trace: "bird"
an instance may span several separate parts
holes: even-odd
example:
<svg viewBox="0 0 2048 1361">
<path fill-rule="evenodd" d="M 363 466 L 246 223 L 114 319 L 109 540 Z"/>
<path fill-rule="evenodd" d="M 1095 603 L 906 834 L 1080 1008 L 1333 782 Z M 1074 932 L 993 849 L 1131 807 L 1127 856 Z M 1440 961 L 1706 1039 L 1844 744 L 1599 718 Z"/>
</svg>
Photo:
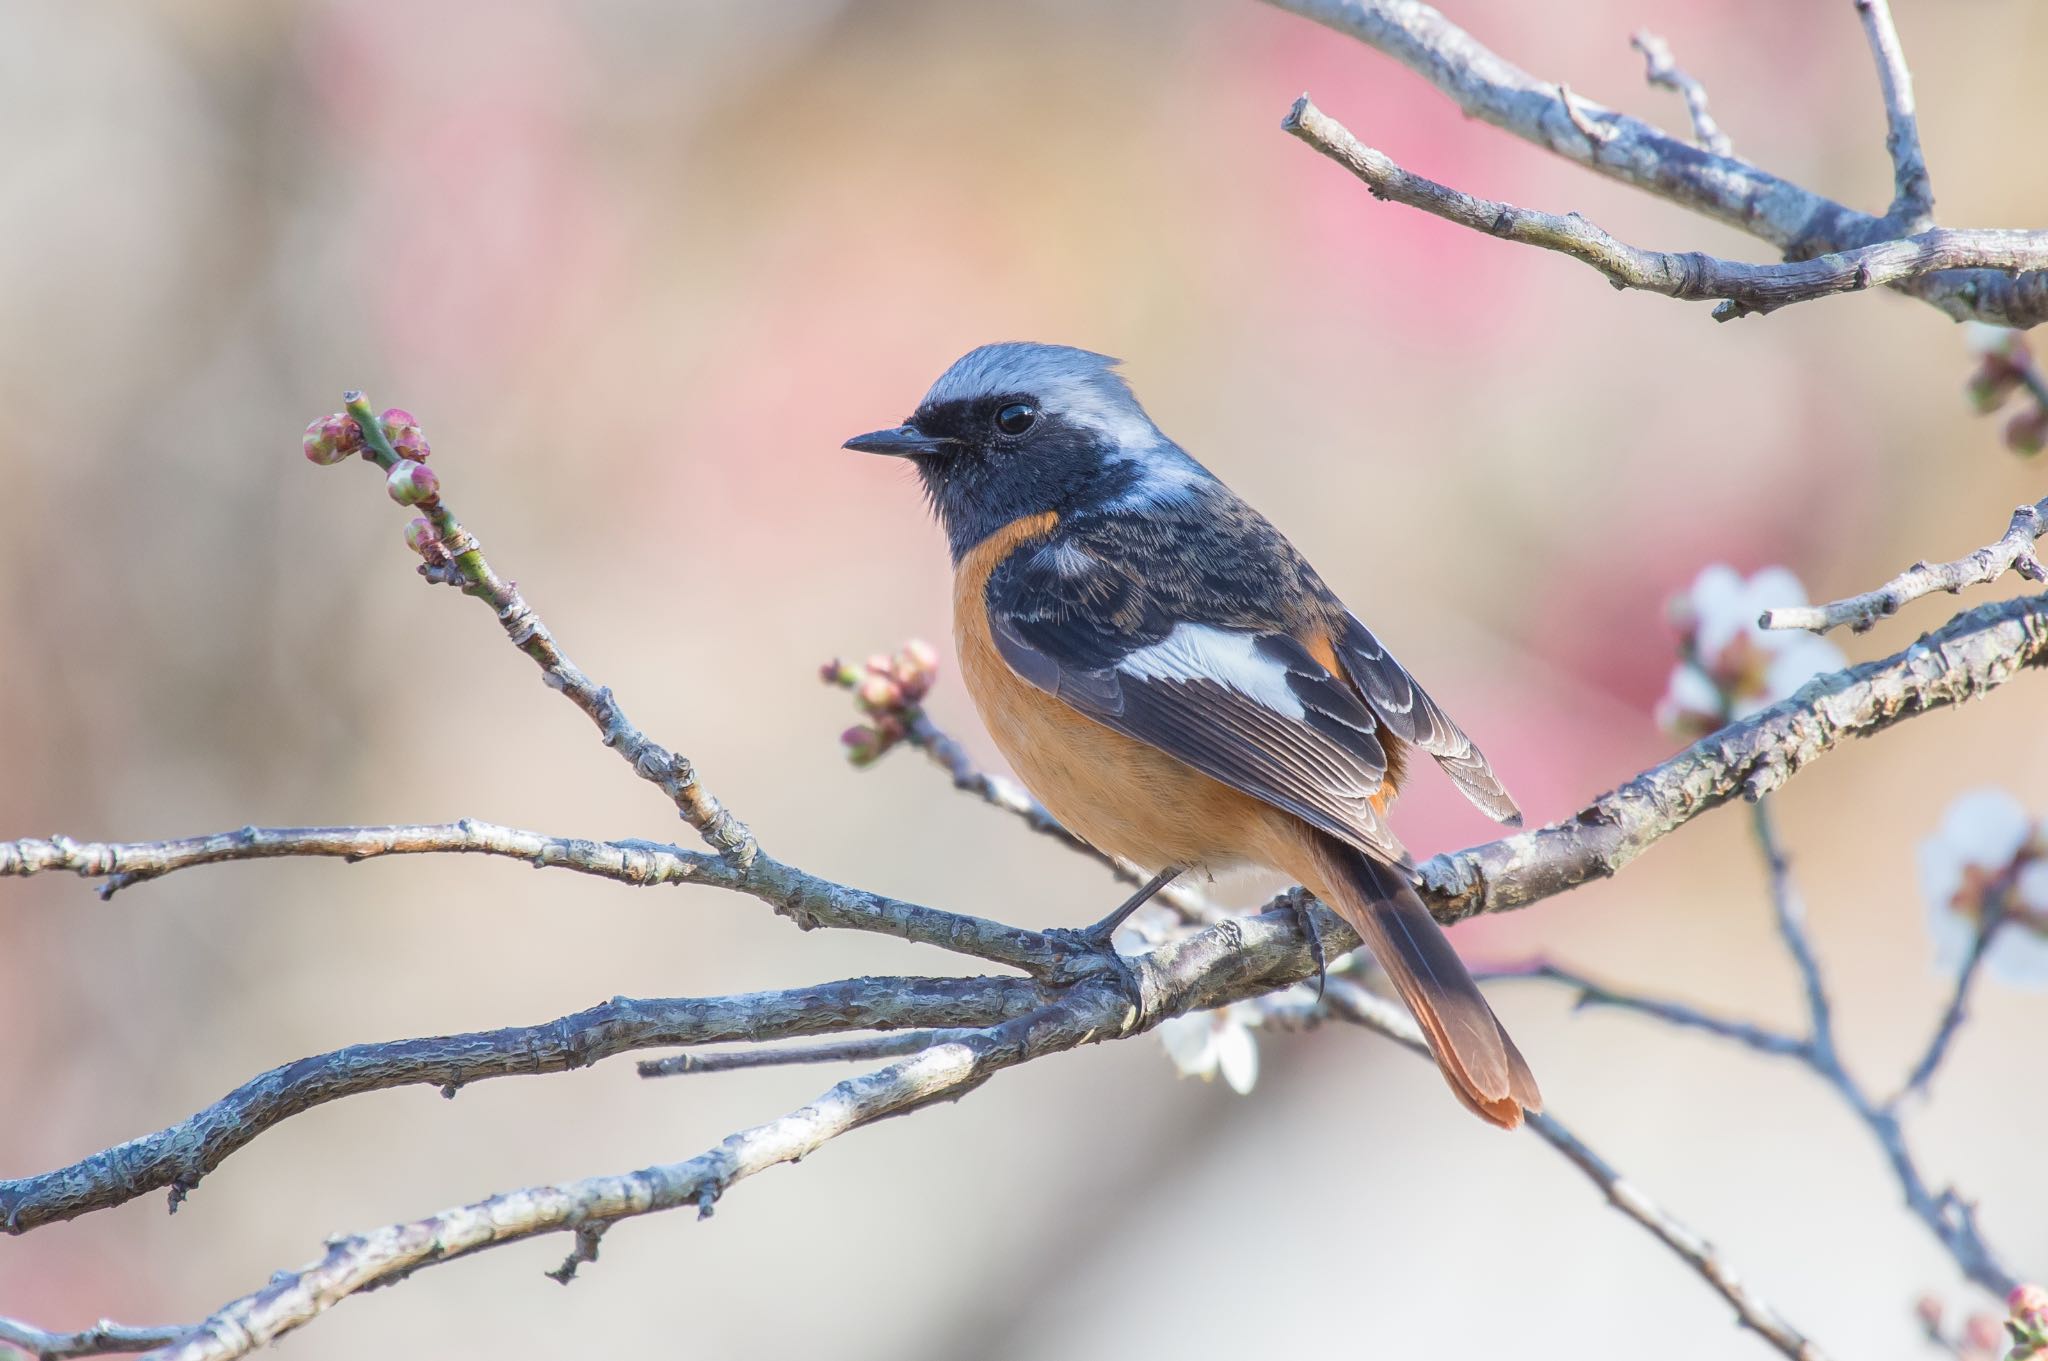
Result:
<svg viewBox="0 0 2048 1361">
<path fill-rule="evenodd" d="M 1489 1124 L 1514 1129 L 1542 1100 L 1531 1070 L 1420 896 L 1414 861 L 1388 824 L 1388 808 L 1418 756 L 1431 758 L 1473 804 L 1497 820 L 1519 824 L 1521 813 L 1483 754 L 1271 523 L 1156 427 L 1110 356 L 1062 345 L 1011 341 L 974 348 L 944 371 L 904 423 L 847 439 L 845 449 L 909 460 L 951 549 L 955 643 L 964 684 L 996 745 L 1031 792 L 1066 828 L 1097 849 L 1154 873 L 1136 894 L 1080 936 L 1108 952 L 1116 926 L 1180 873 L 1258 865 L 1302 883 L 1359 934 L 1415 1018 L 1452 1093 Z"/>
</svg>

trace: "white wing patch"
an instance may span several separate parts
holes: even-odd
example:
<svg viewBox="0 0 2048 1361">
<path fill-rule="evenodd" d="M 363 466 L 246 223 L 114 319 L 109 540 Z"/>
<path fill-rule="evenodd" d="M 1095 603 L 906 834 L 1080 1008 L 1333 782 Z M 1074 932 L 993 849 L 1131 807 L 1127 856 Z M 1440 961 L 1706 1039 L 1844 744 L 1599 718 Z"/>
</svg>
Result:
<svg viewBox="0 0 2048 1361">
<path fill-rule="evenodd" d="M 1180 623 L 1160 642 L 1131 652 L 1120 661 L 1117 669 L 1138 679 L 1183 681 L 1206 680 L 1227 686 L 1275 712 L 1297 720 L 1306 717 L 1305 707 L 1289 685 L 1284 665 L 1258 653 L 1256 635 L 1204 625 Z"/>
</svg>

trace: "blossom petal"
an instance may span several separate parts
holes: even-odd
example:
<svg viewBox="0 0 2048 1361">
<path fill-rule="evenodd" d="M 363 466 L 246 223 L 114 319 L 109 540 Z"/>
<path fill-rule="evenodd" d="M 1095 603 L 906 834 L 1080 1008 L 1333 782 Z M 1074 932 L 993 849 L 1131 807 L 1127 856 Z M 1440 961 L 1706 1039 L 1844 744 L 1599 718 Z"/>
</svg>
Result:
<svg viewBox="0 0 2048 1361">
<path fill-rule="evenodd" d="M 2006 790 L 1989 787 L 1966 792 L 1955 799 L 1946 811 L 1936 835 L 1950 845 L 1963 863 L 1994 873 L 2007 868 L 2033 833 L 2033 822 L 2022 804 Z"/>
<path fill-rule="evenodd" d="M 2016 877 L 2014 885 L 2014 895 L 2021 907 L 2038 914 L 2048 914 L 2048 859 L 2036 857 L 2023 865 Z"/>
<path fill-rule="evenodd" d="M 1241 1096 L 1252 1091 L 1258 1076 L 1258 1054 L 1256 1041 L 1249 1027 L 1233 1020 L 1225 1024 L 1215 1032 L 1215 1048 L 1218 1069 L 1228 1085 Z"/>
<path fill-rule="evenodd" d="M 1985 966 L 1992 975 L 2007 985 L 2033 989 L 2048 986 L 2048 939 L 2018 923 L 2008 922 L 1999 927 L 1985 957 Z"/>
<path fill-rule="evenodd" d="M 1156 1031 L 1168 1055 L 1183 1076 L 1213 1077 L 1217 1069 L 1219 1058 L 1214 1020 L 1208 1013 L 1202 1012 L 1173 1017 L 1161 1023 Z"/>
<path fill-rule="evenodd" d="M 1715 657 L 1754 621 L 1754 614 L 1748 610 L 1748 600 L 1742 579 L 1734 568 L 1717 562 L 1703 569 L 1691 587 L 1688 598 L 1696 621 L 1694 635 L 1700 654 L 1706 657 Z"/>
</svg>

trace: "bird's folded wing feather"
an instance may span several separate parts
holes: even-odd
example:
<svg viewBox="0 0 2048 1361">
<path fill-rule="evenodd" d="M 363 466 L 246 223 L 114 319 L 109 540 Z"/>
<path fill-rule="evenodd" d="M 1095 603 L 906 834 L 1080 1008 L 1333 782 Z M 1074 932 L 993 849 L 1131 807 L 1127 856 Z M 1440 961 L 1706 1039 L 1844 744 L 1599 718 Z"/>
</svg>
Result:
<svg viewBox="0 0 2048 1361">
<path fill-rule="evenodd" d="M 987 602 L 992 636 L 999 653 L 1018 676 L 1113 730 L 1162 750 L 1215 779 L 1292 814 L 1396 867 L 1412 863 L 1372 802 L 1386 781 L 1387 757 L 1376 734 L 1377 719 L 1346 680 L 1331 674 L 1289 634 L 1179 619 L 1138 576 L 1068 541 L 1041 548 L 1022 550 L 990 577 Z"/>
</svg>

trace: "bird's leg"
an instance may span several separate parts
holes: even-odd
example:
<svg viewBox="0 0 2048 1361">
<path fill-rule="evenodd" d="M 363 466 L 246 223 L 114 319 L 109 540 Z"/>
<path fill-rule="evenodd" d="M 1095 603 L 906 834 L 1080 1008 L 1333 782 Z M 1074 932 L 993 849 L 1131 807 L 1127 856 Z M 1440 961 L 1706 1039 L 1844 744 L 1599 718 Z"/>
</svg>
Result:
<svg viewBox="0 0 2048 1361">
<path fill-rule="evenodd" d="M 1079 933 L 1083 938 L 1106 946 L 1111 943 L 1114 932 L 1135 912 L 1183 872 L 1185 867 L 1168 866 L 1157 873 L 1107 916 Z"/>
<path fill-rule="evenodd" d="M 1043 934 L 1064 945 L 1107 957 L 1114 969 L 1120 985 L 1134 1007 L 1143 1007 L 1142 990 L 1135 975 L 1113 942 L 1114 931 L 1170 882 L 1184 871 L 1184 867 L 1169 867 L 1156 874 L 1106 917 L 1086 929 L 1054 928 Z"/>
<path fill-rule="evenodd" d="M 1327 980 L 1326 957 L 1321 933 L 1314 917 L 1314 899 L 1302 891 L 1292 902 L 1292 908 L 1300 928 L 1308 943 L 1311 955 L 1316 965 L 1318 984 L 1316 998 L 1319 1005 L 1323 999 Z"/>
</svg>

